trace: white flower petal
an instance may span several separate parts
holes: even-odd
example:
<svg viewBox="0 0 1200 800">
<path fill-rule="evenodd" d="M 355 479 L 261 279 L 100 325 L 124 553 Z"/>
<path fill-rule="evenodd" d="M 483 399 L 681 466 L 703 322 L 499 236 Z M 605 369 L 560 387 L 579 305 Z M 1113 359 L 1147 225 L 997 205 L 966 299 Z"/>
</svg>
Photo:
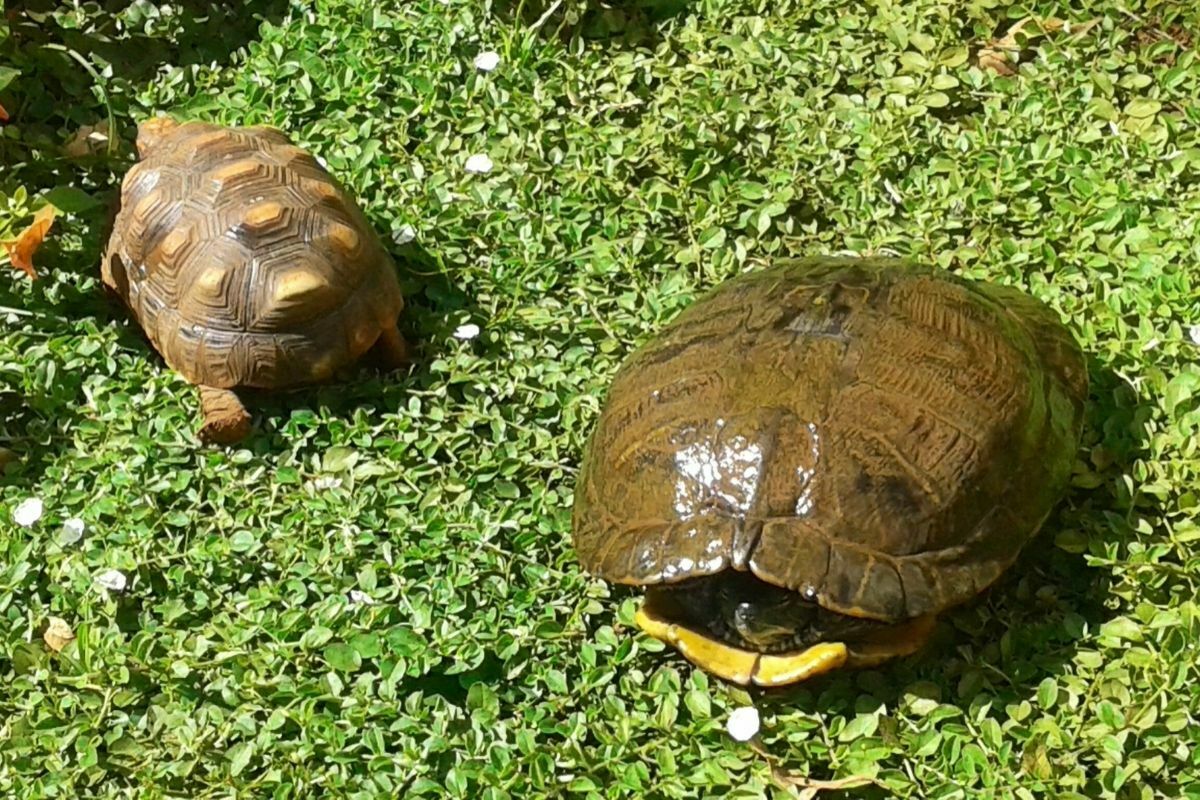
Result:
<svg viewBox="0 0 1200 800">
<path fill-rule="evenodd" d="M 66 520 L 63 524 L 57 539 L 58 543 L 64 546 L 73 544 L 81 540 L 86 529 L 85 523 L 80 518 L 71 518 Z"/>
<path fill-rule="evenodd" d="M 373 605 L 377 602 L 368 593 L 355 589 L 349 591 L 349 598 L 352 605 Z"/>
<path fill-rule="evenodd" d="M 731 714 L 727 722 L 727 730 L 730 736 L 736 740 L 744 742 L 750 740 L 756 736 L 760 728 L 760 715 L 755 707 L 738 707 Z"/>
<path fill-rule="evenodd" d="M 115 592 L 121 592 L 126 588 L 127 582 L 127 578 L 120 570 L 110 569 L 101 573 L 95 577 L 96 584 L 107 590 Z"/>
<path fill-rule="evenodd" d="M 480 334 L 481 330 L 479 326 L 471 323 L 461 325 L 454 331 L 453 336 L 458 339 L 467 340 L 475 338 Z"/>
<path fill-rule="evenodd" d="M 19 525 L 25 527 L 29 527 L 35 524 L 42 516 L 44 509 L 44 504 L 40 498 L 32 497 L 34 498 L 28 498 L 16 506 L 12 513 L 13 520 Z"/>
<path fill-rule="evenodd" d="M 1194 344 L 1200 345 L 1200 325 L 1194 325 L 1189 328 L 1189 337 Z"/>
<path fill-rule="evenodd" d="M 500 64 L 500 57 L 498 53 L 489 50 L 479 53 L 474 60 L 474 66 L 478 69 L 485 72 L 491 72 Z"/>
<path fill-rule="evenodd" d="M 485 154 L 476 154 L 469 157 L 465 164 L 465 168 L 468 173 L 479 174 L 485 174 L 490 172 L 494 166 L 492 160 Z"/>
<path fill-rule="evenodd" d="M 403 245 L 413 241 L 416 237 L 416 230 L 410 225 L 406 225 L 393 232 L 392 238 L 396 245 Z"/>
<path fill-rule="evenodd" d="M 309 485 L 315 490 L 322 491 L 339 488 L 342 484 L 341 479 L 333 476 L 323 475 L 310 481 Z"/>
</svg>

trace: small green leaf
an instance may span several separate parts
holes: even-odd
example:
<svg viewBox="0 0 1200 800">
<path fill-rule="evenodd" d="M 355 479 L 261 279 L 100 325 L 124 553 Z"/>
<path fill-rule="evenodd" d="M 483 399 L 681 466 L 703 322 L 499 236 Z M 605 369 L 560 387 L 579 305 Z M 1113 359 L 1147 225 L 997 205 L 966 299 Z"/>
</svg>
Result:
<svg viewBox="0 0 1200 800">
<path fill-rule="evenodd" d="M 233 534 L 230 538 L 230 549 L 234 552 L 246 552 L 255 547 L 259 543 L 257 538 L 251 531 L 241 530 Z"/>
<path fill-rule="evenodd" d="M 355 647 L 342 643 L 336 643 L 324 648 L 324 657 L 331 667 L 341 672 L 355 672 L 362 666 L 362 659 Z"/>
<path fill-rule="evenodd" d="M 1128 103 L 1125 109 L 1125 113 L 1129 116 L 1135 118 L 1144 118 L 1151 117 L 1157 114 L 1161 108 L 1161 103 L 1157 100 L 1142 98 L 1135 98 Z"/>
<path fill-rule="evenodd" d="M 342 446 L 336 446 L 328 449 L 322 459 L 322 471 L 326 473 L 334 473 L 341 472 L 351 469 L 359 459 L 359 455 L 353 448 Z"/>
<path fill-rule="evenodd" d="M 231 747 L 226 751 L 225 756 L 229 763 L 229 768 L 231 776 L 237 776 L 241 774 L 248 765 L 254 754 L 254 743 L 244 741 L 236 744 Z"/>
<path fill-rule="evenodd" d="M 1200 372 L 1186 371 L 1178 374 L 1168 382 L 1164 395 L 1164 406 L 1168 414 L 1173 414 L 1176 408 L 1190 399 L 1200 387 Z"/>
<path fill-rule="evenodd" d="M 878 728 L 879 718 L 876 714 L 859 714 L 842 729 L 838 736 L 839 741 L 846 742 L 865 737 L 871 737 Z"/>
<path fill-rule="evenodd" d="M 747 200 L 756 201 L 763 199 L 767 196 L 767 188 L 764 184 L 754 181 L 742 181 L 737 184 L 737 188 L 740 196 Z"/>
<path fill-rule="evenodd" d="M 1125 727 L 1125 719 L 1123 715 L 1111 702 L 1103 701 L 1099 704 L 1098 711 L 1101 720 L 1106 726 L 1115 731 Z"/>
<path fill-rule="evenodd" d="M 1058 694 L 1058 685 L 1054 678 L 1046 677 L 1039 685 L 1037 692 L 1037 699 L 1040 706 L 1044 709 L 1048 710 L 1053 708 L 1057 702 Z"/>
<path fill-rule="evenodd" d="M 724 229 L 720 227 L 715 226 L 707 229 L 700 235 L 699 240 L 700 245 L 707 249 L 715 249 L 723 245 L 726 240 L 726 233 Z"/>
<path fill-rule="evenodd" d="M 362 659 L 370 659 L 378 657 L 382 652 L 382 641 L 381 637 L 373 633 L 360 633 L 352 637 L 349 644 Z"/>
<path fill-rule="evenodd" d="M 45 193 L 43 199 L 64 213 L 77 214 L 100 206 L 101 202 L 82 190 L 69 186 L 58 186 Z"/>
</svg>

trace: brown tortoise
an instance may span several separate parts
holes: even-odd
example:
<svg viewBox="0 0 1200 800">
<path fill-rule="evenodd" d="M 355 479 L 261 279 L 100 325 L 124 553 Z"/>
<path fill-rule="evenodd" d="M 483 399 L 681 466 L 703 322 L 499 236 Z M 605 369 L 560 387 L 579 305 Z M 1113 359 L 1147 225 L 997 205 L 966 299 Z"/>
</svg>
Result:
<svg viewBox="0 0 1200 800">
<path fill-rule="evenodd" d="M 122 298 L 169 366 L 200 387 L 204 422 L 199 435 L 206 441 L 233 442 L 248 434 L 251 419 L 233 389 L 243 386 L 276 389 L 325 380 L 375 346 L 390 366 L 404 362 L 406 349 L 395 323 L 404 305 L 392 260 L 359 207 L 314 158 L 278 131 L 267 127 L 227 127 L 197 122 L 182 124 L 160 118 L 141 124 L 137 143 L 140 159 L 123 180 L 120 204 L 102 266 L 102 281 Z"/>
<path fill-rule="evenodd" d="M 1066 488 L 1080 437 L 1088 377 L 1082 351 L 1049 307 L 1014 288 L 969 281 L 939 271 L 886 259 L 793 260 L 734 278 L 685 311 L 621 366 L 589 444 L 575 491 L 574 542 L 583 566 L 609 581 L 647 587 L 637 622 L 646 632 L 671 644 L 698 665 L 737 684 L 784 685 L 841 666 L 870 665 L 917 650 L 927 637 L 936 614 L 968 599 L 996 580 L 1040 526 Z"/>
</svg>

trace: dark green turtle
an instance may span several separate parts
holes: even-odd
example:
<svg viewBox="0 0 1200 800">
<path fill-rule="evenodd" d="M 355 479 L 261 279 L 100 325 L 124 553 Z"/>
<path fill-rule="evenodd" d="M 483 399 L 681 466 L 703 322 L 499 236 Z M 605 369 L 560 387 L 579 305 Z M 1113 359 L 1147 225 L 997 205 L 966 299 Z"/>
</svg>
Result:
<svg viewBox="0 0 1200 800">
<path fill-rule="evenodd" d="M 893 259 L 824 259 L 785 261 L 730 280 L 678 316 L 620 368 L 589 444 L 577 484 L 573 541 L 584 567 L 608 581 L 647 588 L 638 623 L 705 669 L 740 684 L 784 685 L 836 667 L 873 664 L 920 648 L 937 614 L 974 596 L 995 581 L 1042 524 L 1066 488 L 1079 442 L 1088 381 L 1084 356 L 1053 310 L 1016 288 L 977 282 Z"/>
</svg>

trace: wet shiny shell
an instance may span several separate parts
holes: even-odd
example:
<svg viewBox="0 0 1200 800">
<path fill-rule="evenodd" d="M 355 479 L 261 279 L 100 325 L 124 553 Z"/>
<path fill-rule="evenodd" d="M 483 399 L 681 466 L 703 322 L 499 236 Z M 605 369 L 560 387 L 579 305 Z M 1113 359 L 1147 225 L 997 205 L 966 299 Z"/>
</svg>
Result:
<svg viewBox="0 0 1200 800">
<path fill-rule="evenodd" d="M 116 288 L 167 363 L 194 383 L 224 388 L 243 386 L 278 387 L 321 380 L 367 351 L 385 328 L 394 324 L 403 304 L 392 261 L 359 208 L 319 163 L 280 132 L 269 128 L 231 128 L 191 122 L 173 130 L 129 171 L 122 184 L 121 203 L 102 268 L 106 283 Z"/>
<path fill-rule="evenodd" d="M 939 611 L 971 597 L 998 577 L 1041 524 L 1066 487 L 1080 436 L 1087 381 L 1084 355 L 1052 310 L 1017 289 L 957 279 L 945 273 L 887 259 L 791 261 L 732 279 L 681 314 L 620 368 L 585 455 L 576 490 L 573 541 L 584 567 L 610 581 L 641 585 L 677 581 L 733 568 L 750 570 L 762 580 L 803 593 L 833 611 L 883 620 L 898 620 Z"/>
</svg>

